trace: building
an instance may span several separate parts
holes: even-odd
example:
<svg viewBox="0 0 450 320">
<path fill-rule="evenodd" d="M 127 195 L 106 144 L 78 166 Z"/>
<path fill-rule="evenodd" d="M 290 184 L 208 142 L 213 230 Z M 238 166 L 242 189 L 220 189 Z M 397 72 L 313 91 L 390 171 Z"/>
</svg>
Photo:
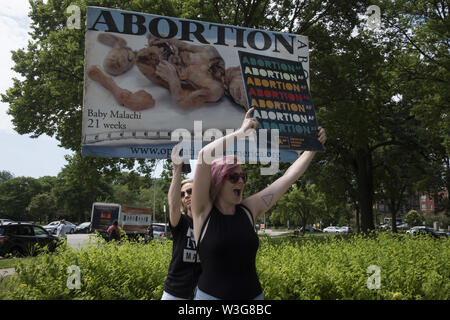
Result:
<svg viewBox="0 0 450 320">
<path fill-rule="evenodd" d="M 425 194 L 413 195 L 407 196 L 406 203 L 403 207 L 398 214 L 401 215 L 406 213 L 411 210 L 419 211 L 426 215 L 435 215 L 439 209 L 438 200 L 440 199 L 434 197 L 431 193 L 423 193 Z M 376 209 L 383 217 L 390 215 L 390 211 L 389 207 L 385 201 L 381 200 L 374 203 L 373 209 Z M 438 195 L 444 199 L 448 199 L 449 195 L 447 189 L 438 193 Z"/>
<path fill-rule="evenodd" d="M 438 199 L 434 197 L 430 194 L 429 193 L 425 193 L 420 196 L 419 203 L 419 211 L 423 212 L 425 214 L 429 215 L 433 215 L 437 213 Z M 448 191 L 449 190 L 445 190 L 438 193 L 439 197 L 441 197 L 444 199 L 448 199 L 449 196 Z"/>
</svg>

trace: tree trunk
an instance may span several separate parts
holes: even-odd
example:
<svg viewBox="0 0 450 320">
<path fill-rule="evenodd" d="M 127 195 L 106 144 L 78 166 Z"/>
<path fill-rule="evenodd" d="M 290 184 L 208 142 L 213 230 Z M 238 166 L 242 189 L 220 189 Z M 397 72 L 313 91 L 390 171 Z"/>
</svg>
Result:
<svg viewBox="0 0 450 320">
<path fill-rule="evenodd" d="M 393 233 L 397 233 L 398 231 L 396 225 L 396 221 L 397 211 L 393 208 L 391 208 L 391 215 L 392 219 L 391 221 L 392 227 L 392 231 Z"/>
<path fill-rule="evenodd" d="M 362 232 L 366 233 L 370 230 L 374 230 L 373 213 L 373 181 L 372 162 L 371 155 L 367 150 L 363 149 L 359 149 L 356 154 L 355 160 L 356 166 L 356 174 L 358 190 L 358 200 L 360 208 L 361 216 L 361 226 Z"/>
<path fill-rule="evenodd" d="M 360 233 L 360 216 L 359 211 L 360 211 L 358 206 L 355 207 L 356 211 L 356 225 L 357 233 Z"/>
</svg>

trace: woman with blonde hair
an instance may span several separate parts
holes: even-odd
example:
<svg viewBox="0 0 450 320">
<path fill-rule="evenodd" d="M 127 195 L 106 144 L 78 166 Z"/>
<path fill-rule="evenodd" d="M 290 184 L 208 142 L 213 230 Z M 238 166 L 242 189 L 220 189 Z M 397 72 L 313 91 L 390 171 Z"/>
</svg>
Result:
<svg viewBox="0 0 450 320">
<path fill-rule="evenodd" d="M 193 299 L 195 289 L 200 272 L 200 264 L 197 255 L 196 247 L 194 239 L 192 214 L 191 211 L 192 179 L 188 179 L 181 181 L 182 168 L 182 164 L 177 164 L 173 160 L 173 175 L 168 195 L 169 209 L 169 225 L 173 238 L 172 256 L 167 277 L 164 286 L 164 290 L 162 300 L 174 300 Z"/>
</svg>

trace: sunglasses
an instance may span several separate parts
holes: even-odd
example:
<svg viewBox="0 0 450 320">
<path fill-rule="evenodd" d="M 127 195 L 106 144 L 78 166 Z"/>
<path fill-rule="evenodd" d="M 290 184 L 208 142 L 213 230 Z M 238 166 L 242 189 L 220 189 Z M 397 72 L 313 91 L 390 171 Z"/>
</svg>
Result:
<svg viewBox="0 0 450 320">
<path fill-rule="evenodd" d="M 185 191 L 181 191 L 181 198 L 185 197 L 185 194 L 192 195 L 192 189 L 190 188 L 191 189 L 187 189 L 185 193 Z"/>
<path fill-rule="evenodd" d="M 240 173 L 236 173 L 226 174 L 224 177 L 224 178 L 229 180 L 230 182 L 234 184 L 238 183 L 239 179 L 242 178 L 243 182 L 246 183 L 248 179 L 248 176 L 246 172 L 242 172 Z"/>
</svg>

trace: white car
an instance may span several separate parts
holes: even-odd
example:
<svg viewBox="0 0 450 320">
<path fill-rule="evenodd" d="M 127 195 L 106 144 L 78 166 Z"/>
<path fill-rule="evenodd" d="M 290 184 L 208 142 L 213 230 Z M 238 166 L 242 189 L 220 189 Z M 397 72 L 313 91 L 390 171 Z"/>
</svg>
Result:
<svg viewBox="0 0 450 320">
<path fill-rule="evenodd" d="M 342 226 L 344 227 L 340 227 L 338 232 L 341 233 L 349 233 L 351 232 L 351 228 L 347 226 Z"/>
<path fill-rule="evenodd" d="M 52 234 L 56 234 L 57 229 L 60 224 L 60 221 L 54 221 L 45 226 L 43 226 L 43 228 Z M 75 232 L 76 230 L 76 225 L 68 221 L 65 221 L 64 228 L 66 233 L 70 233 L 71 234 Z"/>
<path fill-rule="evenodd" d="M 0 225 L 4 225 L 12 223 L 16 222 L 15 221 L 8 219 L 0 219 Z"/>
<path fill-rule="evenodd" d="M 414 227 L 406 231 L 406 234 L 412 234 L 420 232 L 420 231 L 424 231 L 426 228 L 426 226 L 414 226 Z"/>
<path fill-rule="evenodd" d="M 323 228 L 323 232 L 328 233 L 338 233 L 340 232 L 340 228 L 336 226 L 332 226 L 328 227 L 324 229 Z"/>
<path fill-rule="evenodd" d="M 153 239 L 156 240 L 163 240 L 168 238 L 169 227 L 166 225 L 162 223 L 153 223 L 152 225 L 153 235 Z"/>
<path fill-rule="evenodd" d="M 400 223 L 396 225 L 397 228 L 402 229 L 406 229 L 408 228 L 408 224 L 406 223 Z"/>
</svg>

